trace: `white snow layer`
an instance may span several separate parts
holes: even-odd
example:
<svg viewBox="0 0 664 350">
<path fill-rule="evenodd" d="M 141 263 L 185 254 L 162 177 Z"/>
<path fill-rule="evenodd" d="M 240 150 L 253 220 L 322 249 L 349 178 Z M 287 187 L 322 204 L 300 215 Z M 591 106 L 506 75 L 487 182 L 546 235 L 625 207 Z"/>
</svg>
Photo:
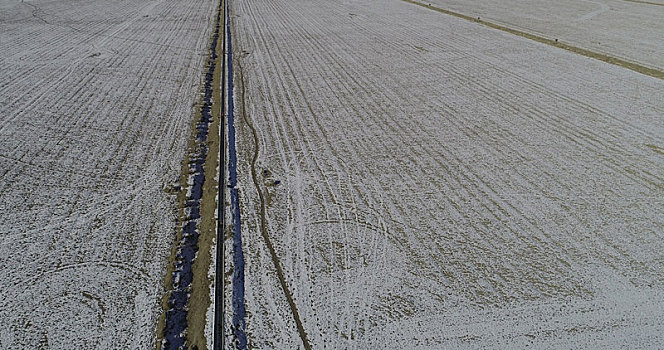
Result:
<svg viewBox="0 0 664 350">
<path fill-rule="evenodd" d="M 260 152 L 257 167 L 261 191 L 266 192 L 268 229 L 310 342 L 315 349 L 436 348 L 661 348 L 664 344 L 664 116 L 664 84 L 661 80 L 397 0 L 238 0 L 231 3 L 237 89 L 244 76 L 246 120 L 236 110 L 246 276 L 247 331 L 250 344 L 257 348 L 298 348 L 302 344 L 260 230 L 260 202 L 249 173 L 254 141 L 247 122 L 252 123 L 258 134 Z"/>
<path fill-rule="evenodd" d="M 4 276 L 0 289 L 0 349 L 93 349 L 146 349 L 155 346 L 155 330 L 167 258 L 175 232 L 175 197 L 163 191 L 177 180 L 191 130 L 193 104 L 197 101 L 217 4 L 214 0 L 84 1 L 0 1 L 0 275 Z"/>
<path fill-rule="evenodd" d="M 460 13 L 542 36 L 616 57 L 660 70 L 664 69 L 664 2 L 660 0 L 560 0 L 556 1 L 540 0 L 422 0 L 421 2 Z"/>
</svg>

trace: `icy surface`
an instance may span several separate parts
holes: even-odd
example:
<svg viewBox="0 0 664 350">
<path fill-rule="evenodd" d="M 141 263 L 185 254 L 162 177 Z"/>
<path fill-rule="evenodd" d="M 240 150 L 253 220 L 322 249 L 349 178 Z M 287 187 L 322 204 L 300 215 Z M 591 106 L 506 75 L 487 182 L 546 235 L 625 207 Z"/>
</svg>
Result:
<svg viewBox="0 0 664 350">
<path fill-rule="evenodd" d="M 191 130 L 193 107 L 198 97 L 217 2 L 210 0 L 176 1 L 21 1 L 0 0 L 0 274 L 4 277 L 0 289 L 0 348 L 146 349 L 155 345 L 155 332 L 167 256 L 175 233 L 175 197 L 166 192 L 177 180 Z"/>
<path fill-rule="evenodd" d="M 312 348 L 505 348 L 662 348 L 664 330 L 664 84 L 661 80 L 400 1 L 247 0 L 231 2 L 236 63 L 236 98 L 240 98 L 238 78 L 244 77 L 246 118 L 237 115 L 239 184 L 241 191 L 248 335 L 250 345 L 260 348 L 296 348 L 302 344 L 260 230 L 260 200 L 249 173 L 254 146 L 249 121 L 258 133 L 259 156 L 256 168 L 266 201 L 268 229 Z"/>
</svg>

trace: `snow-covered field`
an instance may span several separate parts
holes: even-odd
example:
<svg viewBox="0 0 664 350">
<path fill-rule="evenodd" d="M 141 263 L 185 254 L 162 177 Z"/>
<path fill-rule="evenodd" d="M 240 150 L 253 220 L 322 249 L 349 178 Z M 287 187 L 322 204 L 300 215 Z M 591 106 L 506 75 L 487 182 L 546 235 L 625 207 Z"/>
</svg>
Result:
<svg viewBox="0 0 664 350">
<path fill-rule="evenodd" d="M 450 10 L 535 34 L 609 55 L 657 69 L 664 69 L 664 1 L 658 0 L 559 0 L 555 1 L 543 0 L 419 0 L 419 2 Z"/>
<path fill-rule="evenodd" d="M 261 208 L 264 204 L 268 233 L 310 345 L 315 349 L 434 348 L 654 348 L 664 347 L 664 81 L 397 0 L 240 0 L 230 2 L 234 41 L 236 117 L 246 282 L 247 330 L 250 345 L 257 348 L 299 348 L 303 344 L 261 231 Z M 258 138 L 257 187 L 251 175 L 254 141 L 252 127 Z M 656 28 L 642 27 L 644 46 L 661 48 L 654 40 Z M 633 57 L 661 68 L 661 58 L 640 50 Z M 637 22 L 624 27 L 607 19 L 604 25 L 631 33 Z"/>
<path fill-rule="evenodd" d="M 166 262 L 176 230 L 174 196 L 165 191 L 178 180 L 201 84 L 217 2 L 210 0 L 152 0 L 32 1 L 0 0 L 0 274 L 4 278 L 0 288 L 0 349 L 62 348 L 67 349 L 146 349 L 153 347 Z"/>
</svg>

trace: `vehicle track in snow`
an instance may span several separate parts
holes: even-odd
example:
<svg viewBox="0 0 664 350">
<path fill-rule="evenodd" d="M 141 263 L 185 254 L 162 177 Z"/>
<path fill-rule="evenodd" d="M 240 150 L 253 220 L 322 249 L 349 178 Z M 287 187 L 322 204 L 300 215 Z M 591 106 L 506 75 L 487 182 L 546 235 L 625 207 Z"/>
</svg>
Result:
<svg viewBox="0 0 664 350">
<path fill-rule="evenodd" d="M 238 63 L 238 69 L 240 76 L 240 101 L 242 101 L 243 106 L 241 110 L 242 117 L 247 126 L 251 131 L 253 138 L 254 146 L 254 150 L 251 162 L 251 177 L 256 190 L 259 196 L 260 214 L 260 231 L 269 252 L 277 274 L 278 279 L 293 316 L 303 347 L 308 350 L 312 348 L 310 345 L 291 292 L 288 287 L 284 273 L 278 256 L 272 244 L 268 230 L 266 219 L 267 206 L 266 203 L 266 195 L 263 189 L 268 192 L 266 184 L 259 181 L 256 165 L 259 155 L 259 141 L 257 132 L 252 123 L 246 115 L 244 107 L 246 89 L 244 85 L 244 76 L 242 66 Z"/>
</svg>

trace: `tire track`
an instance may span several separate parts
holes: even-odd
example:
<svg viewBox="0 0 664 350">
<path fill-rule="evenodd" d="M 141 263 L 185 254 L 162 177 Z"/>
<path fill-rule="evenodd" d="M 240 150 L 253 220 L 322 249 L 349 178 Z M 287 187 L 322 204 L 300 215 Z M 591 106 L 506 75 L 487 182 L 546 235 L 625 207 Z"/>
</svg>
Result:
<svg viewBox="0 0 664 350">
<path fill-rule="evenodd" d="M 241 87 L 240 89 L 241 93 L 240 98 L 243 104 L 241 111 L 243 119 L 251 131 L 253 136 L 253 146 L 254 150 L 251 162 L 251 174 L 254 185 L 259 196 L 260 208 L 260 231 L 268 249 L 278 277 L 280 284 L 288 303 L 296 325 L 300 338 L 305 349 L 310 350 L 311 346 L 308 339 L 291 292 L 288 287 L 282 267 L 273 245 L 270 239 L 266 219 L 266 208 L 265 197 L 259 181 L 256 168 L 256 164 L 259 156 L 259 142 L 258 135 L 255 128 L 246 113 L 245 106 L 245 93 L 244 72 L 240 63 L 238 61 L 238 68 L 240 76 Z"/>
</svg>

